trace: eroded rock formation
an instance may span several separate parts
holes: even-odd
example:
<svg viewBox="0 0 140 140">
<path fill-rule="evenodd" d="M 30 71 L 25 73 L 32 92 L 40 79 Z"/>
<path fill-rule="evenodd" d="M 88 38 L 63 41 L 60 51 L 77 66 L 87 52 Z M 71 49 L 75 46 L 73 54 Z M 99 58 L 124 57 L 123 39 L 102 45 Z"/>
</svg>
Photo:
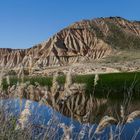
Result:
<svg viewBox="0 0 140 140">
<path fill-rule="evenodd" d="M 56 34 L 46 41 L 35 46 L 31 48 L 23 50 L 0 49 L 0 67 L 10 68 L 17 68 L 23 65 L 26 67 L 31 67 L 39 70 L 43 68 L 58 66 L 68 65 L 69 64 L 81 62 L 93 59 L 99 59 L 107 56 L 111 54 L 114 50 L 123 49 L 140 49 L 140 22 L 133 21 L 129 21 L 125 19 L 118 17 L 111 17 L 109 18 L 101 18 L 90 20 L 85 20 L 77 22 L 62 30 Z"/>
</svg>

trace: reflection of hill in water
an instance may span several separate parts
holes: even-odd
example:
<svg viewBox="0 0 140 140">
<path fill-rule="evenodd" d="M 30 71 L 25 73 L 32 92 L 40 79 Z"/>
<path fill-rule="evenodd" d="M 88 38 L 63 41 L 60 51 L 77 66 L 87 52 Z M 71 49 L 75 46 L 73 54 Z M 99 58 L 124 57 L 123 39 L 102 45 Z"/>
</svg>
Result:
<svg viewBox="0 0 140 140">
<path fill-rule="evenodd" d="M 86 85 L 86 83 L 83 83 L 83 80 L 89 80 L 88 78 L 86 79 L 81 77 L 83 79 L 80 83 L 80 77 L 79 78 L 79 83 L 77 83 L 72 79 L 71 70 L 65 75 L 67 76 L 63 79 L 59 79 L 60 73 L 55 72 L 52 81 L 52 86 L 50 80 L 50 86 L 42 86 L 38 83 L 31 84 L 31 83 L 27 81 L 17 84 L 10 86 L 7 87 L 6 91 L 1 91 L 1 95 L 5 96 L 2 98 L 13 98 L 18 97 L 22 99 L 24 98 L 27 99 L 48 105 L 65 116 L 70 117 L 82 123 L 98 123 L 101 119 L 103 116 L 108 115 L 113 117 L 118 120 L 120 120 L 121 119 L 117 116 L 121 116 L 121 112 L 123 111 L 126 116 L 132 112 L 138 109 L 139 109 L 139 102 L 130 102 L 127 96 L 129 96 L 128 94 L 124 94 L 126 98 L 125 101 L 116 100 L 112 100 L 105 98 L 103 98 L 105 96 L 101 96 L 102 98 L 96 98 L 92 96 L 93 94 L 97 97 L 96 94 L 100 93 L 101 92 L 96 92 L 96 88 L 95 87 L 97 84 L 98 79 L 99 81 L 99 77 L 97 74 L 93 77 L 91 77 L 92 81 L 89 86 L 93 87 L 93 89 L 90 93 L 89 97 L 86 92 L 89 85 Z M 108 91 L 106 94 L 107 97 L 110 93 L 115 96 L 120 96 L 121 91 L 119 95 L 115 92 L 111 92 L 107 87 Z M 65 80 L 64 83 L 59 84 L 58 79 L 61 80 Z M 112 86 L 112 83 L 110 83 L 110 86 Z M 101 87 L 97 87 L 101 89 L 103 88 Z M 42 78 L 39 80 L 43 80 Z"/>
<path fill-rule="evenodd" d="M 53 92 L 48 91 L 46 87 L 37 86 L 29 85 L 26 83 L 18 86 L 11 87 L 7 93 L 7 94 L 10 98 L 19 96 L 18 97 L 36 101 L 40 103 L 43 103 L 51 107 L 57 111 L 68 117 L 70 117 L 83 123 L 88 123 L 88 122 L 92 123 L 99 122 L 103 116 L 107 115 L 115 117 L 117 120 L 121 119 L 117 116 L 120 116 L 121 108 L 124 109 L 125 114 L 123 115 L 127 115 L 136 110 L 139 110 L 140 106 L 140 102 L 135 100 L 131 101 L 127 98 L 123 101 L 119 100 L 113 100 L 105 98 L 97 98 L 90 96 L 90 97 L 85 95 L 84 86 L 85 85 L 79 84 L 75 84 L 71 85 L 68 89 L 62 90 L 57 90 Z"/>
<path fill-rule="evenodd" d="M 121 121 L 122 119 L 121 117 L 123 112 L 124 118 L 127 118 L 128 115 L 135 111 L 138 111 L 140 108 L 140 102 L 138 101 L 127 101 L 113 100 L 109 100 L 109 98 L 106 104 L 106 109 L 104 106 L 104 110 L 101 110 L 105 113 L 101 113 L 104 115 L 102 116 L 99 117 L 98 115 L 97 117 L 100 121 L 100 117 L 102 118 L 102 117 L 106 115 L 114 117 L 116 119 L 118 120 L 116 121 Z M 136 116 L 138 117 L 140 114 L 138 115 Z"/>
<path fill-rule="evenodd" d="M 136 100 L 130 101 L 131 100 L 126 101 L 128 100 L 123 101 L 119 100 L 115 100 L 99 98 L 95 98 L 89 99 L 87 98 L 83 104 L 82 101 L 80 98 L 81 97 L 74 97 L 74 96 L 69 99 L 62 105 L 60 110 L 58 110 L 66 116 L 71 117 L 72 117 L 81 122 L 84 123 L 84 122 L 97 123 L 105 116 L 111 116 L 118 120 L 118 122 L 121 118 L 121 112 L 123 111 L 125 116 L 126 116 L 135 111 L 140 109 L 140 102 Z"/>
<path fill-rule="evenodd" d="M 90 107 L 91 111 L 92 109 L 91 115 L 94 121 L 95 122 L 91 122 L 91 124 L 96 123 L 97 123 L 105 116 L 111 116 L 119 120 L 121 116 L 122 106 L 124 109 L 124 115 L 126 116 L 133 112 L 137 110 L 139 110 L 140 106 L 140 102 L 138 101 L 128 102 L 130 103 L 125 106 L 123 106 L 123 102 L 121 101 L 117 101 L 106 99 L 96 99 L 94 97 L 93 106 Z M 12 110 L 16 110 L 14 109 L 20 110 L 21 107 L 21 110 L 24 109 L 25 104 L 26 100 L 21 100 L 23 101 L 16 99 L 8 99 L 6 100 L 1 100 L 0 105 L 0 107 L 4 107 L 2 105 L 4 104 L 7 108 L 8 106 L 9 111 Z M 32 112 L 32 113 L 36 113 L 32 111 L 38 110 L 39 111 L 40 109 L 39 115 L 42 115 L 42 113 L 40 114 L 41 111 L 46 110 L 50 113 L 47 114 L 55 113 L 60 116 L 62 117 L 60 118 L 65 117 L 60 113 L 55 111 L 54 112 L 52 108 L 45 105 L 37 104 L 39 103 L 35 102 L 31 101 L 32 105 L 30 108 Z M 67 112 L 63 112 L 65 113 L 63 114 L 68 116 Z M 17 114 L 20 113 L 19 111 Z M 85 115 L 84 113 L 83 115 Z M 65 118 L 67 118 L 66 116 Z"/>
<path fill-rule="evenodd" d="M 112 125 L 108 126 L 100 133 L 94 134 L 95 130 L 98 126 L 95 124 L 81 124 L 69 118 L 65 117 L 61 114 L 55 111 L 51 108 L 46 106 L 47 105 L 40 105 L 36 102 L 31 102 L 30 106 L 31 116 L 30 121 L 33 125 L 33 131 L 35 131 L 35 133 L 33 133 L 33 137 L 37 136 L 40 131 L 41 133 L 40 138 L 41 140 L 47 130 L 47 132 L 54 131 L 53 135 L 52 137 L 52 133 L 46 133 L 50 140 L 51 139 L 61 139 L 63 134 L 63 130 L 61 129 L 60 124 L 65 124 L 63 125 L 70 127 L 72 124 L 73 126 L 71 137 L 74 139 L 76 139 L 80 138 L 80 132 L 82 131 L 84 134 L 83 140 L 94 139 L 100 138 L 101 139 L 107 140 L 109 139 L 110 129 L 112 129 L 112 133 L 118 134 L 118 130 L 117 132 L 116 129 L 117 125 Z M 99 99 L 95 100 L 98 101 L 93 105 L 99 105 L 96 111 L 100 112 L 96 114 L 97 120 L 98 120 L 104 117 L 103 115 L 107 113 L 110 115 L 116 116 L 113 110 L 117 108 L 119 109 L 121 102 L 105 100 L 107 101 L 105 106 L 103 107 L 103 104 L 101 106 L 101 102 L 104 102 L 103 99 Z M 5 109 L 5 113 L 11 113 L 11 111 L 14 115 L 18 116 L 25 106 L 26 100 L 22 100 L 22 104 L 20 104 L 21 102 L 17 99 L 12 99 L 8 100 L 5 100 L 0 102 L 0 107 L 6 107 Z M 127 123 L 129 124 L 122 125 L 123 129 L 122 134 L 118 137 L 123 140 L 123 139 L 127 138 L 128 140 L 132 138 L 137 130 L 140 128 L 140 123 L 139 119 L 135 119 L 131 124 Z M 139 102 L 134 102 L 136 103 L 134 107 L 130 108 L 130 109 L 127 113 L 130 111 L 139 107 Z M 139 132 L 137 136 L 136 135 L 136 140 L 139 140 L 140 136 Z M 103 108 L 107 108 L 103 112 Z M 90 130 L 92 132 L 89 134 Z M 133 105 L 133 102 L 132 104 L 129 105 Z M 94 136 L 94 137 L 91 136 L 95 135 Z M 99 108 L 101 107 L 102 109 Z M 101 114 L 99 113 L 102 112 Z"/>
</svg>

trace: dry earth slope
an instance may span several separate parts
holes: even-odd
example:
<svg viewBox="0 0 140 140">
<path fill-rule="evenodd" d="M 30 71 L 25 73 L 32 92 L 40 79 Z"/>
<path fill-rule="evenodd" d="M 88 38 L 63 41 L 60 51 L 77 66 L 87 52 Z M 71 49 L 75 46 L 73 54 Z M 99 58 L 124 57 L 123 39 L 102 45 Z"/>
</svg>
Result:
<svg viewBox="0 0 140 140">
<path fill-rule="evenodd" d="M 5 49 L 7 48 L 0 49 L 0 67 L 4 67 L 8 69 L 17 68 L 22 65 L 25 67 L 31 67 L 34 69 L 40 69 L 38 70 L 59 66 L 64 66 L 73 64 L 78 63 L 87 62 L 93 60 L 97 60 L 101 58 L 105 58 L 111 55 L 115 52 L 115 53 L 123 50 L 129 50 L 131 53 L 131 50 L 140 50 L 140 21 L 131 21 L 124 19 L 120 17 L 109 17 L 107 18 L 99 18 L 91 20 L 83 20 L 75 23 L 57 33 L 46 41 L 32 47 L 32 48 L 20 50 L 16 49 Z"/>
</svg>

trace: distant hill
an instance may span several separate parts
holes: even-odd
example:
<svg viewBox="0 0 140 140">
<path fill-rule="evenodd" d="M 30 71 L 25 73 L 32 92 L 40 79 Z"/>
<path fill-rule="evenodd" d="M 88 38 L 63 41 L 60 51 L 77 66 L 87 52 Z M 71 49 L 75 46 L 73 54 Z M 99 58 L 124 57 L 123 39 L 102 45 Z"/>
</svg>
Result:
<svg viewBox="0 0 140 140">
<path fill-rule="evenodd" d="M 68 65 L 75 63 L 85 62 L 89 60 L 94 60 L 107 57 L 113 54 L 114 52 L 124 50 L 140 50 L 140 21 L 130 21 L 120 17 L 109 17 L 107 18 L 99 18 L 91 20 L 83 20 L 75 23 L 71 25 L 57 33 L 46 41 L 43 42 L 28 49 L 19 50 L 9 49 L 4 48 L 0 50 L 0 66 L 7 68 L 15 68 L 24 65 L 24 67 L 28 67 L 30 64 L 34 69 L 39 69 L 57 66 L 61 66 Z M 29 62 L 32 61 L 32 64 Z"/>
</svg>

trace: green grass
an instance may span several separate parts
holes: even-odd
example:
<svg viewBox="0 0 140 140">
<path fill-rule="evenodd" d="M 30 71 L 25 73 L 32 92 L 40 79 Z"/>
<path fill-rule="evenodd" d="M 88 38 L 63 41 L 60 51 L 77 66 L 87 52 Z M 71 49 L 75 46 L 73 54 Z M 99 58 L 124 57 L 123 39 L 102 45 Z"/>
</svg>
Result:
<svg viewBox="0 0 140 140">
<path fill-rule="evenodd" d="M 140 72 L 135 72 L 131 73 L 121 73 L 103 74 L 99 75 L 99 79 L 98 83 L 94 89 L 94 75 L 79 75 L 73 76 L 73 82 L 78 83 L 86 83 L 86 91 L 87 95 L 91 94 L 95 93 L 93 94 L 97 97 L 106 97 L 108 96 L 112 98 L 116 98 L 120 97 L 121 98 L 128 95 L 130 96 L 131 93 L 133 93 L 133 97 L 140 97 Z M 30 83 L 34 85 L 37 81 L 40 85 L 45 86 L 51 87 L 52 83 L 52 77 L 36 77 L 28 78 L 30 77 L 25 77 L 24 81 L 30 81 Z M 19 79 L 20 82 L 20 79 L 15 78 L 17 77 L 12 77 L 10 80 L 12 85 L 16 84 Z M 59 78 L 58 76 L 58 81 L 60 84 L 64 84 L 65 80 L 65 78 L 64 76 L 60 76 Z M 7 89 L 8 86 L 5 79 L 3 83 L 3 88 L 6 89 Z"/>
<path fill-rule="evenodd" d="M 140 97 L 140 73 L 116 73 L 114 74 L 105 74 L 99 75 L 99 79 L 98 83 L 94 89 L 94 75 L 89 75 L 77 76 L 74 78 L 75 82 L 80 83 L 86 83 L 87 85 L 87 89 L 86 93 L 88 94 L 92 94 L 94 90 L 94 94 L 97 97 L 106 97 L 108 96 L 112 98 L 121 98 L 130 94 L 133 93 L 133 97 Z"/>
<path fill-rule="evenodd" d="M 132 94 L 133 94 L 133 97 L 140 97 L 140 73 L 120 73 L 116 74 L 111 74 L 105 75 L 101 75 L 101 80 L 100 80 L 98 85 L 96 86 L 95 93 L 98 97 L 98 95 L 101 96 L 106 96 L 106 94 L 109 94 L 110 97 L 115 98 L 120 97 L 120 98 L 124 97 L 129 96 Z"/>
</svg>

